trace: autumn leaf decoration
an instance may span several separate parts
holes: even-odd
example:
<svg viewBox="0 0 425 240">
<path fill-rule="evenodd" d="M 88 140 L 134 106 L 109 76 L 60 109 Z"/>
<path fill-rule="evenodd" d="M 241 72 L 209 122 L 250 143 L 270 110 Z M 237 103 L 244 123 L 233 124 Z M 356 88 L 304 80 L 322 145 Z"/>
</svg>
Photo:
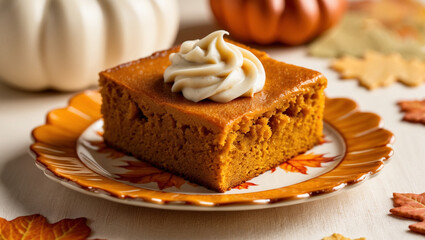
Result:
<svg viewBox="0 0 425 240">
<path fill-rule="evenodd" d="M 162 190 L 166 188 L 173 187 L 180 188 L 186 181 L 182 178 L 174 175 L 170 173 L 166 172 L 154 167 L 147 163 L 140 161 L 125 161 L 128 165 L 121 167 L 130 170 L 126 173 L 116 175 L 121 177 L 118 179 L 138 184 L 144 184 L 153 182 L 157 183 L 159 189 Z"/>
<path fill-rule="evenodd" d="M 402 101 L 398 102 L 398 104 L 402 112 L 405 112 L 403 119 L 405 121 L 425 124 L 425 99 L 421 101 Z"/>
<path fill-rule="evenodd" d="M 245 182 L 235 187 L 232 188 L 235 189 L 239 189 L 237 190 L 247 189 L 251 186 L 257 186 L 257 184 L 250 182 Z"/>
<path fill-rule="evenodd" d="M 399 54 L 395 54 L 387 55 L 372 51 L 367 51 L 362 59 L 351 56 L 345 56 L 334 61 L 331 67 L 335 70 L 341 73 L 341 76 L 346 79 L 349 78 L 354 78 L 358 79 L 360 84 L 370 90 L 376 89 L 376 88 L 390 85 L 397 81 L 401 82 L 408 86 L 417 86 L 421 84 L 425 81 L 425 62 L 417 60 L 406 60 Z"/>
<path fill-rule="evenodd" d="M 322 137 L 319 142 L 319 145 L 322 145 L 327 143 L 331 143 L 332 141 L 327 139 L 324 137 Z"/>
<path fill-rule="evenodd" d="M 81 240 L 86 239 L 90 236 L 91 230 L 86 224 L 86 218 L 69 219 L 65 219 L 53 224 L 48 223 L 45 217 L 38 214 L 20 217 L 10 221 L 0 218 L 0 240 L 42 239 L 55 240 Z"/>
<path fill-rule="evenodd" d="M 321 240 L 366 240 L 366 238 L 361 238 L 353 239 L 349 238 L 337 233 L 335 233 L 332 235 L 324 238 Z"/>
<path fill-rule="evenodd" d="M 157 183 L 159 189 L 162 190 L 166 188 L 173 187 L 180 188 L 186 181 L 182 178 L 166 172 L 154 167 L 147 163 L 140 161 L 124 161 L 127 165 L 121 167 L 130 171 L 123 173 L 117 174 L 120 180 L 126 181 L 138 184 L 145 184 L 155 182 Z M 107 157 L 114 159 L 121 158 L 127 155 L 107 146 L 103 140 L 94 140 L 89 142 L 91 146 L 96 147 L 96 151 L 99 153 L 107 154 Z M 103 132 L 99 131 L 96 131 L 96 135 L 103 137 Z"/>
<path fill-rule="evenodd" d="M 421 222 L 413 224 L 409 226 L 410 230 L 418 233 L 425 234 L 425 193 L 420 194 L 406 193 L 405 194 L 399 193 L 393 193 L 393 199 L 395 208 L 393 208 L 389 211 L 393 214 L 401 217 L 408 218 L 416 220 L 421 221 Z"/>
<path fill-rule="evenodd" d="M 336 157 L 324 157 L 325 154 L 301 154 L 285 162 L 279 166 L 282 169 L 288 172 L 299 172 L 297 173 L 307 174 L 307 167 L 321 167 L 323 162 L 324 163 L 333 161 Z"/>
<path fill-rule="evenodd" d="M 99 153 L 103 153 L 107 154 L 108 157 L 113 159 L 117 159 L 125 156 L 125 154 L 112 148 L 109 148 L 105 143 L 103 139 L 103 132 L 97 131 L 96 130 L 96 134 L 101 137 L 102 137 L 102 140 L 96 140 L 88 141 L 91 146 L 95 147 L 97 152 Z"/>
<path fill-rule="evenodd" d="M 125 173 L 117 173 L 119 180 L 127 181 L 132 183 L 141 184 L 145 184 L 155 182 L 160 190 L 172 187 L 180 188 L 186 181 L 182 178 L 154 167 L 151 165 L 142 161 L 137 161 L 123 160 L 127 164 L 120 167 L 129 170 Z M 335 157 L 324 157 L 324 154 L 301 154 L 285 162 L 278 167 L 288 172 L 295 172 L 305 174 L 307 174 L 307 167 L 321 167 L 323 163 L 334 161 Z M 103 140 L 94 140 L 89 142 L 92 146 L 96 147 L 96 152 L 101 153 L 108 154 L 108 157 L 114 159 L 120 158 L 125 156 L 125 154 L 108 147 Z M 245 182 L 233 188 L 241 190 L 246 189 L 252 186 L 257 186 L 257 184 L 250 182 Z M 320 144 L 327 143 L 331 141 L 323 139 Z M 102 137 L 104 133 L 97 131 L 96 134 Z M 276 168 L 272 168 L 271 173 L 275 172 Z M 187 182 L 193 186 L 197 185 Z"/>
<path fill-rule="evenodd" d="M 107 147 L 103 140 L 101 141 L 90 141 L 89 144 L 97 148 L 96 152 L 97 151 L 99 153 L 103 153 L 108 154 L 108 157 L 113 159 L 117 159 L 125 156 L 125 154 L 114 149 Z"/>
<path fill-rule="evenodd" d="M 154 167 L 151 165 L 142 161 L 124 161 L 128 164 L 120 167 L 130 170 L 128 172 L 117 174 L 120 180 L 122 180 L 138 184 L 143 184 L 156 182 L 160 190 L 172 187 L 180 188 L 186 181 L 182 178 Z M 291 159 L 278 166 L 288 172 L 295 172 L 305 174 L 307 174 L 307 167 L 321 167 L 323 163 L 334 161 L 335 157 L 324 157 L 324 154 L 302 154 Z M 245 182 L 233 188 L 240 190 L 247 189 L 251 186 L 257 186 L 257 184 L 250 182 Z M 270 171 L 274 172 L 275 168 Z"/>
</svg>

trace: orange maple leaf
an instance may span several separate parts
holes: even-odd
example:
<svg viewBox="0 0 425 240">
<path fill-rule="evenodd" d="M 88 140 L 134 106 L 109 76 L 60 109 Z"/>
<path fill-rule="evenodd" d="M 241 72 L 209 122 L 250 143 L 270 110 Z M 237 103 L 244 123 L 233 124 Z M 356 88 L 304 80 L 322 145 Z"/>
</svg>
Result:
<svg viewBox="0 0 425 240">
<path fill-rule="evenodd" d="M 100 153 L 104 153 L 108 154 L 108 157 L 114 159 L 120 158 L 125 156 L 126 154 L 116 150 L 107 146 L 103 140 L 97 140 L 95 141 L 88 141 L 90 145 L 97 148 L 96 151 L 96 152 Z"/>
<path fill-rule="evenodd" d="M 326 144 L 327 143 L 331 143 L 332 141 L 328 139 L 326 139 L 326 136 L 323 136 L 319 141 L 319 145 Z"/>
<path fill-rule="evenodd" d="M 423 234 L 425 234 L 425 193 L 420 194 L 406 193 L 405 194 L 399 193 L 393 193 L 393 199 L 395 208 L 392 208 L 390 211 L 392 214 L 403 217 L 418 220 L 423 222 L 413 224 L 409 226 L 410 230 Z"/>
<path fill-rule="evenodd" d="M 120 180 L 128 181 L 133 183 L 142 184 L 156 182 L 160 190 L 167 188 L 172 187 L 180 188 L 186 181 L 182 178 L 154 167 L 147 163 L 140 161 L 126 161 L 127 165 L 121 167 L 130 170 L 126 173 L 122 174 L 117 174 Z"/>
<path fill-rule="evenodd" d="M 323 162 L 324 163 L 333 161 L 336 157 L 324 157 L 324 154 L 301 154 L 285 162 L 279 166 L 282 169 L 288 172 L 296 172 L 304 174 L 307 174 L 307 167 L 321 167 Z"/>
<path fill-rule="evenodd" d="M 405 121 L 425 124 L 425 99 L 421 101 L 399 101 L 398 104 L 399 105 L 402 112 L 405 112 L 403 119 Z"/>
<path fill-rule="evenodd" d="M 354 239 L 348 238 L 338 233 L 334 233 L 333 235 L 326 237 L 325 237 L 321 240 L 366 240 L 366 238 L 360 238 Z"/>
<path fill-rule="evenodd" d="M 53 224 L 48 223 L 45 217 L 35 213 L 35 215 L 23 216 L 10 221 L 0 218 L 0 239 L 11 240 L 34 239 L 65 240 L 80 240 L 87 239 L 91 232 L 90 228 L 86 224 L 86 218 L 69 219 L 65 219 Z"/>
<path fill-rule="evenodd" d="M 235 187 L 233 187 L 233 189 L 237 189 L 241 190 L 243 189 L 247 189 L 251 186 L 257 186 L 257 184 L 249 182 L 245 182 Z"/>
</svg>

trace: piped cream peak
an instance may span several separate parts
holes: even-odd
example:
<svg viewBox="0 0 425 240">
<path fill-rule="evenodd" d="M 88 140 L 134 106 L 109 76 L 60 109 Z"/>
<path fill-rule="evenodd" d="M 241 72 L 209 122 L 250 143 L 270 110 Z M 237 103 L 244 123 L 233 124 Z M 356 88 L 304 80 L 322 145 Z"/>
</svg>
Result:
<svg viewBox="0 0 425 240">
<path fill-rule="evenodd" d="M 249 51 L 241 48 L 224 40 L 224 35 L 229 33 L 220 29 L 212 33 L 202 39 L 198 40 L 187 41 L 182 44 L 179 52 L 170 55 L 171 65 L 165 70 L 164 77 L 165 82 L 174 82 L 172 88 L 172 92 L 177 92 L 181 91 L 186 99 L 197 102 L 207 98 L 217 102 L 228 102 L 239 97 L 251 97 L 257 92 L 261 91 L 265 83 L 265 70 L 258 58 Z"/>
</svg>

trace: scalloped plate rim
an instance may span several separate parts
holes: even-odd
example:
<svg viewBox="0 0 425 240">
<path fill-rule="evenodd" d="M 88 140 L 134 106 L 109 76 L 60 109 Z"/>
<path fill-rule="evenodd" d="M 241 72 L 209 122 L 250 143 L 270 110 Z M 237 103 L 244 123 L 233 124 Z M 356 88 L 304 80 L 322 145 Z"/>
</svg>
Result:
<svg viewBox="0 0 425 240">
<path fill-rule="evenodd" d="M 32 147 L 39 142 L 33 132 L 40 127 L 51 124 L 47 119 L 45 124 L 38 127 L 33 130 L 31 136 L 33 140 L 30 149 L 30 154 L 35 160 L 36 166 L 50 179 L 78 192 L 120 203 L 136 206 L 173 210 L 208 211 L 234 211 L 262 209 L 285 206 L 294 205 L 330 197 L 359 185 L 369 178 L 376 176 L 388 162 L 394 152 L 392 145 L 394 141 L 394 135 L 389 131 L 382 127 L 382 117 L 372 112 L 371 114 L 378 118 L 378 126 L 368 130 L 382 129 L 389 133 L 389 139 L 384 145 L 368 148 L 367 150 L 385 146 L 391 150 L 386 154 L 380 155 L 380 167 L 373 172 L 362 172 L 360 177 L 351 182 L 346 180 L 342 183 L 338 185 L 321 189 L 315 192 L 310 192 L 298 195 L 293 195 L 289 197 L 257 199 L 244 202 L 236 201 L 225 203 L 219 203 L 215 202 L 199 204 L 195 204 L 195 201 L 174 201 L 168 202 L 160 198 L 161 202 L 153 202 L 144 200 L 142 197 L 138 198 L 127 197 L 121 198 L 101 189 L 95 187 L 93 191 L 87 187 L 80 185 L 71 179 L 58 175 L 49 169 L 45 163 L 40 162 L 38 159 L 42 154 Z M 356 105 L 351 111 L 339 116 L 339 119 L 343 119 L 355 112 L 364 113 L 369 113 L 360 111 L 356 102 L 347 98 L 332 98 L 326 100 L 347 100 Z M 337 131 L 344 140 L 344 144 L 348 147 L 346 136 L 332 123 L 324 119 L 324 120 L 333 130 Z M 84 91 L 73 96 L 69 101 L 67 107 L 71 106 L 72 100 L 80 95 L 84 95 L 88 96 L 88 92 L 98 92 L 96 91 Z M 345 156 L 337 166 L 329 171 L 330 173 L 339 166 L 344 160 Z M 48 115 L 55 110 L 48 111 Z M 350 152 L 346 150 L 345 155 Z M 78 135 L 81 136 L 82 132 Z"/>
<path fill-rule="evenodd" d="M 252 204 L 242 204 L 238 203 L 222 205 L 202 206 L 183 203 L 180 204 L 176 203 L 171 203 L 159 204 L 147 202 L 141 199 L 119 198 L 105 192 L 98 190 L 91 191 L 83 187 L 72 181 L 58 176 L 52 172 L 43 164 L 37 161 L 34 163 L 44 174 L 47 177 L 55 182 L 60 184 L 70 189 L 78 192 L 87 195 L 123 204 L 140 207 L 144 207 L 167 210 L 188 211 L 234 211 L 257 210 L 280 207 L 302 204 L 313 201 L 325 199 L 359 186 L 367 180 L 379 175 L 380 171 L 373 174 L 369 174 L 360 181 L 350 184 L 346 184 L 338 189 L 330 192 L 325 192 L 314 195 L 311 195 L 296 199 L 288 199 L 279 201 L 272 203 L 268 202 Z M 388 161 L 384 161 L 384 165 L 388 163 Z M 33 157 L 34 157 L 34 154 L 29 154 Z"/>
</svg>

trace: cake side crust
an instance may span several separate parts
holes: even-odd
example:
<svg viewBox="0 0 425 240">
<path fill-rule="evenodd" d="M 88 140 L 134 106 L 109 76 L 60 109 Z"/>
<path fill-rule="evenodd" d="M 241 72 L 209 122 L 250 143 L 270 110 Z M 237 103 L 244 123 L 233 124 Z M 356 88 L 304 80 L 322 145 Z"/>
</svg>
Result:
<svg viewBox="0 0 425 240">
<path fill-rule="evenodd" d="M 226 142 L 226 149 L 223 155 L 225 164 L 223 168 L 226 177 L 222 189 L 227 190 L 267 171 L 279 165 L 295 156 L 305 152 L 319 143 L 323 136 L 323 112 L 325 100 L 323 85 L 318 85 L 309 91 L 302 92 L 288 101 L 288 104 L 281 108 L 266 112 L 261 116 L 255 119 L 245 119 L 238 124 L 234 126 L 233 131 L 228 134 L 228 138 Z"/>
<path fill-rule="evenodd" d="M 255 118 L 259 116 L 264 112 L 274 108 L 280 108 L 285 99 L 290 98 L 299 91 L 304 89 L 308 89 L 317 84 L 326 84 L 322 74 L 313 70 L 307 69 L 277 61 L 269 57 L 263 52 L 249 48 L 241 44 L 236 44 L 252 51 L 261 61 L 266 71 L 266 82 L 262 91 L 255 94 L 253 98 L 247 97 L 241 97 L 226 103 L 218 104 L 208 100 L 195 103 L 185 99 L 181 93 L 171 93 L 172 84 L 165 84 L 163 78 L 163 73 L 170 63 L 168 58 L 170 54 L 179 50 L 178 47 L 156 53 L 149 57 L 137 60 L 105 71 L 100 73 L 100 77 L 111 80 L 127 89 L 133 93 L 135 101 L 150 104 L 152 109 L 173 114 L 175 119 L 185 124 L 203 126 L 207 126 L 215 131 L 229 130 L 235 121 L 239 121 L 242 117 Z"/>
<path fill-rule="evenodd" d="M 216 191 L 223 192 L 276 166 L 296 155 L 306 151 L 318 143 L 322 135 L 322 118 L 324 104 L 323 85 L 318 84 L 315 88 L 299 93 L 279 108 L 268 111 L 257 118 L 244 118 L 233 125 L 232 130 L 227 133 L 224 145 L 219 144 L 219 135 L 205 127 L 190 126 L 180 123 L 169 114 L 165 113 L 158 113 L 149 109 L 149 105 L 141 105 L 133 100 L 132 94 L 126 89 L 107 79 L 101 79 L 101 91 L 103 99 L 102 112 L 104 116 L 105 130 L 104 139 L 107 144 L 150 163 L 155 166 L 205 186 Z"/>
<path fill-rule="evenodd" d="M 219 161 L 221 152 L 220 146 L 218 144 L 218 135 L 209 130 L 205 127 L 199 127 L 182 124 L 175 120 L 171 114 L 163 113 L 158 113 L 149 109 L 149 105 L 140 105 L 133 100 L 131 94 L 124 88 L 116 84 L 112 81 L 105 80 L 101 80 L 102 107 L 101 109 L 104 120 L 104 140 L 107 145 L 147 162 L 156 167 L 180 176 L 195 183 L 203 185 L 211 189 L 218 190 L 222 168 Z"/>
<path fill-rule="evenodd" d="M 265 68 L 267 77 L 264 89 L 252 98 L 239 98 L 227 103 L 215 103 L 208 100 L 195 103 L 187 100 L 179 93 L 171 93 L 171 84 L 164 83 L 162 75 L 168 63 L 168 56 L 174 49 L 157 53 L 150 57 L 100 73 L 101 94 L 103 99 L 102 112 L 104 119 L 104 139 L 107 144 L 160 168 L 200 184 L 216 191 L 223 192 L 278 165 L 296 155 L 306 151 L 318 143 L 321 137 L 324 102 L 323 90 L 326 86 L 327 81 L 320 73 L 273 60 L 262 52 L 255 51 Z"/>
</svg>

